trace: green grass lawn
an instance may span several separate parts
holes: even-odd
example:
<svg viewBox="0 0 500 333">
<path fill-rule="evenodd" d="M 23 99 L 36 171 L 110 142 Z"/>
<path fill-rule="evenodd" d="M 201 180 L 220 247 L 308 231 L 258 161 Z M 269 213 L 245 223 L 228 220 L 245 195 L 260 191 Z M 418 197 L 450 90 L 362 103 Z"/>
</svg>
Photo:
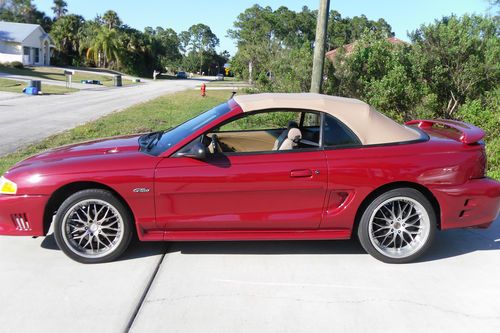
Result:
<svg viewBox="0 0 500 333">
<path fill-rule="evenodd" d="M 211 81 L 207 83 L 206 82 L 207 86 L 225 86 L 229 87 L 236 86 L 249 86 L 248 82 L 240 81 L 235 81 L 233 80 L 229 81 L 225 80 L 223 81 Z"/>
<path fill-rule="evenodd" d="M 26 83 L 24 82 L 12 80 L 4 79 L 0 78 L 0 91 L 9 92 L 20 93 L 26 85 Z"/>
<path fill-rule="evenodd" d="M 63 86 L 48 85 L 46 84 L 42 86 L 42 91 L 44 95 L 57 95 L 70 93 L 79 91 L 79 89 L 71 88 L 67 88 Z"/>
<path fill-rule="evenodd" d="M 22 93 L 22 90 L 28 86 L 26 82 L 0 78 L 0 91 L 10 92 L 17 93 Z M 64 94 L 79 91 L 78 89 L 68 88 L 61 86 L 47 85 L 43 85 L 42 90 L 44 95 L 48 94 L 49 95 Z"/>
<path fill-rule="evenodd" d="M 16 75 L 31 76 L 43 79 L 48 79 L 60 81 L 66 81 L 66 77 L 63 70 L 49 67 L 30 67 L 21 69 L 6 67 L 0 64 L 0 72 Z M 81 80 L 99 80 L 105 86 L 113 86 L 113 77 L 111 76 L 102 75 L 98 73 L 89 73 L 75 72 L 72 78 L 72 82 L 76 83 L 80 83 Z M 136 84 L 130 80 L 121 79 L 124 85 Z"/>
<path fill-rule="evenodd" d="M 202 98 L 198 91 L 191 90 L 174 94 L 170 94 L 129 108 L 120 112 L 117 112 L 67 131 L 52 136 L 37 143 L 0 158 L 0 175 L 14 164 L 27 157 L 45 150 L 63 145 L 100 138 L 160 130 L 165 130 L 189 119 L 198 114 L 226 101 L 231 95 L 226 91 L 211 91 L 206 98 Z"/>
</svg>

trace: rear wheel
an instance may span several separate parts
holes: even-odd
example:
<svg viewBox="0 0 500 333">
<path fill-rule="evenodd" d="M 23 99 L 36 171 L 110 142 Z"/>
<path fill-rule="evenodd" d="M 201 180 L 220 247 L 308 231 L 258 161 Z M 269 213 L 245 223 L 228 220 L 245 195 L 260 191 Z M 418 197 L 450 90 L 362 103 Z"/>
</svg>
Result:
<svg viewBox="0 0 500 333">
<path fill-rule="evenodd" d="M 428 199 L 420 192 L 411 188 L 399 188 L 383 193 L 372 201 L 365 210 L 361 218 L 358 229 L 358 236 L 364 249 L 375 258 L 387 263 L 405 263 L 413 261 L 424 253 L 430 246 L 435 235 L 436 223 L 436 218 L 434 210 Z"/>
<path fill-rule="evenodd" d="M 63 202 L 56 215 L 54 226 L 54 233 L 56 241 L 62 251 L 73 260 L 83 263 L 101 263 L 111 261 L 119 257 L 126 249 L 130 242 L 132 234 L 131 227 L 132 223 L 130 214 L 127 209 L 114 195 L 107 191 L 98 189 L 90 189 L 75 193 Z"/>
</svg>

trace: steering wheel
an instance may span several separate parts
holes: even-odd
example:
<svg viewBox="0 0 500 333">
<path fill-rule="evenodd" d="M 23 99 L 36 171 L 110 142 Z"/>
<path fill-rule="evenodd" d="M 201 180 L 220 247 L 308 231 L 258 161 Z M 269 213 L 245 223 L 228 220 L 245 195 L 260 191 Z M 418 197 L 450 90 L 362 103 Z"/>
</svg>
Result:
<svg viewBox="0 0 500 333">
<path fill-rule="evenodd" d="M 211 139 L 211 146 L 213 153 L 222 153 L 222 150 L 220 142 L 218 137 L 216 134 L 212 134 Z"/>
</svg>

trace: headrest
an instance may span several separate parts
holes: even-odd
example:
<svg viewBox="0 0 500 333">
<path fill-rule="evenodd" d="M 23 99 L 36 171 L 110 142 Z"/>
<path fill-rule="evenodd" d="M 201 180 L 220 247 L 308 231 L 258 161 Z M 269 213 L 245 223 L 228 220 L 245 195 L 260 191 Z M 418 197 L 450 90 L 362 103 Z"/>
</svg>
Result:
<svg viewBox="0 0 500 333">
<path fill-rule="evenodd" d="M 297 122 L 296 122 L 292 120 L 290 121 L 289 121 L 287 125 L 287 129 L 296 128 L 298 128 L 298 126 Z"/>
<path fill-rule="evenodd" d="M 296 142 L 302 138 L 301 131 L 297 128 L 291 128 L 288 133 L 288 139 L 293 141 Z"/>
</svg>

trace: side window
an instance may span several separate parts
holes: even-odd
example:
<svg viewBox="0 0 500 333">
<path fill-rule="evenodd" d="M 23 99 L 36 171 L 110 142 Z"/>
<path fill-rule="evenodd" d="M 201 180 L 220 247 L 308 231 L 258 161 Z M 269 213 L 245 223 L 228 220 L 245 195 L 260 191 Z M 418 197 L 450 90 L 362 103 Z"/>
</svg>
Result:
<svg viewBox="0 0 500 333">
<path fill-rule="evenodd" d="M 275 112 L 266 112 L 248 115 L 233 121 L 224 125 L 219 128 L 218 132 L 235 131 L 263 130 L 278 129 L 284 129 L 290 121 L 297 121 L 300 114 L 299 112 L 277 111 Z"/>
<path fill-rule="evenodd" d="M 319 112 L 290 109 L 284 109 L 276 110 L 266 110 L 256 113 L 245 114 L 240 118 L 231 121 L 217 128 L 213 128 L 200 139 L 208 148 L 211 154 L 220 153 L 241 153 L 264 152 L 290 150 L 311 149 L 319 149 L 320 128 L 321 118 Z"/>
<path fill-rule="evenodd" d="M 319 127 L 320 125 L 321 120 L 319 113 L 305 113 L 304 115 L 303 126 L 306 127 Z"/>
<path fill-rule="evenodd" d="M 325 118 L 323 137 L 323 145 L 326 147 L 331 147 L 351 145 L 360 145 L 361 143 L 355 134 L 345 125 L 332 116 L 325 114 Z"/>
</svg>

